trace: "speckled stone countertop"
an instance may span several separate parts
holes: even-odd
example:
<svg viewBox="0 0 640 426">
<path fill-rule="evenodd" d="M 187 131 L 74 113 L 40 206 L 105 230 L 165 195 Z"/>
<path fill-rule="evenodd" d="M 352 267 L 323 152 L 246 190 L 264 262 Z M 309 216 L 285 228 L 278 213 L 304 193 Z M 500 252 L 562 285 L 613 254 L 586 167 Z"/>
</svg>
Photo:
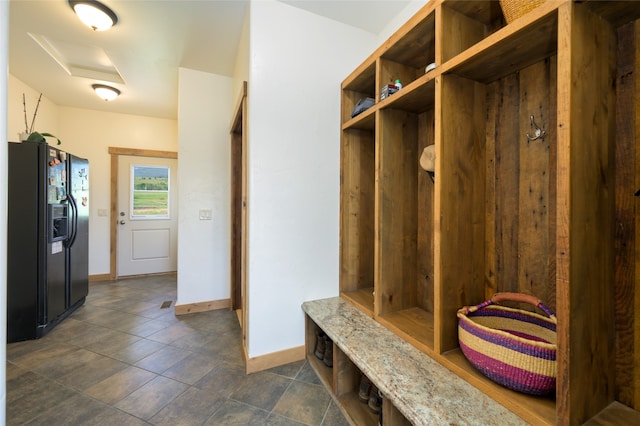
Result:
<svg viewBox="0 0 640 426">
<path fill-rule="evenodd" d="M 302 308 L 308 315 L 333 341 L 369 379 L 373 381 L 387 399 L 410 421 L 415 425 L 526 425 L 522 419 L 468 383 L 422 352 L 358 310 L 342 298 L 336 297 L 303 303 Z"/>
</svg>

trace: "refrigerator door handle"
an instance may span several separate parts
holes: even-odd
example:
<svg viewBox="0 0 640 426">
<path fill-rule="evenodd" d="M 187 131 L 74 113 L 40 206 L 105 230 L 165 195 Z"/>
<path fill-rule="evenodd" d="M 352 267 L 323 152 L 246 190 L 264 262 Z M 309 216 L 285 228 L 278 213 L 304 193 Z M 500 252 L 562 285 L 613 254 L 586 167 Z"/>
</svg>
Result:
<svg viewBox="0 0 640 426">
<path fill-rule="evenodd" d="M 77 235 L 78 217 L 78 210 L 76 201 L 72 195 L 68 193 L 67 199 L 68 197 L 69 204 L 71 208 L 72 218 L 71 232 L 69 236 L 65 242 L 65 247 L 71 247 L 74 243 Z"/>
</svg>

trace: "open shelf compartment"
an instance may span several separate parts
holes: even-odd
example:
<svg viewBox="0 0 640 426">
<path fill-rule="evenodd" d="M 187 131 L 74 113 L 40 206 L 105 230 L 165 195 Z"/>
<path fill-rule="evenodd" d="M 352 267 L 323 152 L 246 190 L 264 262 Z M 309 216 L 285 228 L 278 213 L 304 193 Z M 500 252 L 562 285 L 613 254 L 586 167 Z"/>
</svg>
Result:
<svg viewBox="0 0 640 426">
<path fill-rule="evenodd" d="M 435 13 L 433 9 L 424 15 L 417 18 L 417 22 L 400 38 L 396 38 L 380 56 L 378 73 L 379 77 L 378 84 L 378 90 L 388 84 L 393 84 L 399 79 L 404 87 L 424 75 L 426 67 L 435 60 Z"/>
<path fill-rule="evenodd" d="M 441 9 L 439 30 L 440 34 L 438 41 L 441 46 L 441 62 L 444 63 L 487 37 L 503 27 L 505 23 L 499 1 L 458 1 L 444 1 Z"/>
<path fill-rule="evenodd" d="M 377 212 L 378 239 L 376 249 L 376 295 L 375 300 L 376 312 L 381 322 L 400 333 L 417 346 L 433 349 L 434 276 L 433 251 L 434 231 L 433 208 L 434 184 L 430 177 L 419 165 L 419 159 L 423 149 L 434 142 L 434 113 L 432 109 L 419 114 L 396 109 L 384 109 L 379 111 L 378 142 L 380 147 L 377 177 Z"/>
<path fill-rule="evenodd" d="M 456 312 L 460 307 L 479 304 L 497 292 L 513 292 L 533 294 L 552 309 L 556 309 L 556 272 L 555 268 L 557 153 L 556 121 L 557 117 L 557 58 L 552 56 L 490 83 L 472 80 L 453 74 L 442 75 L 440 100 L 443 117 L 448 118 L 441 125 L 441 173 L 438 177 L 440 230 L 436 243 L 440 250 L 439 276 L 437 301 L 440 314 L 437 347 L 440 353 L 458 354 L 457 319 Z M 539 423 L 544 412 L 543 423 L 555 424 L 555 402 L 516 394 L 477 374 L 464 356 L 447 355 L 446 360 L 455 371 L 530 422 Z M 545 137 L 530 141 L 527 135 L 536 135 L 530 119 L 533 114 L 534 120 L 544 131 Z"/>
<path fill-rule="evenodd" d="M 357 367 L 340 349 L 336 347 L 337 377 L 336 397 L 344 409 L 350 419 L 355 425 L 374 426 L 378 426 L 379 416 L 370 410 L 367 403 L 360 401 L 359 396 L 359 390 L 362 373 Z"/>
<path fill-rule="evenodd" d="M 341 189 L 340 242 L 340 292 L 347 298 L 351 297 L 361 309 L 373 315 L 374 262 L 375 218 L 375 144 L 373 132 L 364 130 L 346 130 L 342 132 L 341 153 Z"/>
<path fill-rule="evenodd" d="M 367 404 L 360 401 L 358 395 L 362 374 L 355 364 L 332 341 L 333 349 L 333 367 L 329 367 L 314 355 L 317 338 L 317 332 L 323 332 L 321 328 L 305 313 L 306 333 L 306 358 L 309 363 L 340 408 L 347 419 L 353 424 L 367 426 L 378 426 L 379 416 L 369 409 Z"/>
<path fill-rule="evenodd" d="M 366 129 L 373 130 L 373 115 L 369 115 L 373 112 L 373 108 L 354 117 L 351 116 L 358 102 L 366 98 L 377 99 L 376 80 L 376 61 L 364 64 L 356 70 L 346 79 L 342 82 L 342 100 L 341 104 L 342 116 L 341 123 L 343 123 L 343 127 L 351 127 L 359 129 Z M 363 118 L 369 116 L 369 120 L 365 120 L 364 124 L 361 123 Z"/>
<path fill-rule="evenodd" d="M 444 64 L 444 72 L 453 73 L 477 81 L 487 83 L 511 74 L 532 64 L 556 54 L 558 46 L 558 2 L 547 2 L 516 22 L 506 26 L 463 51 Z"/>
<path fill-rule="evenodd" d="M 326 388 L 335 392 L 335 382 L 333 372 L 334 372 L 333 368 L 329 367 L 320 359 L 314 354 L 319 336 L 325 332 L 307 315 L 305 315 L 305 325 L 306 329 L 305 334 L 305 346 L 306 358 L 310 365 Z M 334 350 L 334 360 L 335 358 L 335 348 Z"/>
</svg>

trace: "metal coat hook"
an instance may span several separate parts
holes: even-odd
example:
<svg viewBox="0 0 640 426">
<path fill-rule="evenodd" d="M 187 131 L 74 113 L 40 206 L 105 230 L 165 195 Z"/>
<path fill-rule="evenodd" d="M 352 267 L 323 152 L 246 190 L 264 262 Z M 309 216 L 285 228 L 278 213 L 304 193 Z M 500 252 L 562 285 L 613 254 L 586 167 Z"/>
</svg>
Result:
<svg viewBox="0 0 640 426">
<path fill-rule="evenodd" d="M 532 125 L 535 129 L 534 137 L 530 136 L 527 132 L 527 137 L 529 141 L 534 141 L 538 139 L 542 139 L 546 136 L 546 132 L 537 125 L 534 120 L 534 115 L 530 116 L 531 123 L 531 127 Z"/>
</svg>

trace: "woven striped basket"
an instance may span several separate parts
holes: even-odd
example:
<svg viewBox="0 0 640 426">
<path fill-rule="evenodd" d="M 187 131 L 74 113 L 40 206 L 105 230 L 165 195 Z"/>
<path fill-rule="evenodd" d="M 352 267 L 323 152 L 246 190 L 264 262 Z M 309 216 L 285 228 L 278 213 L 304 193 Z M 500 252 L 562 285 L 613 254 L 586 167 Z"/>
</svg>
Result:
<svg viewBox="0 0 640 426">
<path fill-rule="evenodd" d="M 458 336 L 461 349 L 466 358 L 481 372 L 494 381 L 510 389 L 532 395 L 544 395 L 554 392 L 556 383 L 556 354 L 557 350 L 556 329 L 557 320 L 554 312 L 533 296 L 517 293 L 497 293 L 493 298 L 475 306 L 467 306 L 458 310 Z M 524 302 L 536 306 L 546 313 L 548 317 L 533 312 L 497 305 L 502 301 Z"/>
<path fill-rule="evenodd" d="M 519 18 L 537 7 L 542 4 L 546 0 L 500 0 L 499 2 L 504 16 L 507 23 L 508 24 Z"/>
</svg>

